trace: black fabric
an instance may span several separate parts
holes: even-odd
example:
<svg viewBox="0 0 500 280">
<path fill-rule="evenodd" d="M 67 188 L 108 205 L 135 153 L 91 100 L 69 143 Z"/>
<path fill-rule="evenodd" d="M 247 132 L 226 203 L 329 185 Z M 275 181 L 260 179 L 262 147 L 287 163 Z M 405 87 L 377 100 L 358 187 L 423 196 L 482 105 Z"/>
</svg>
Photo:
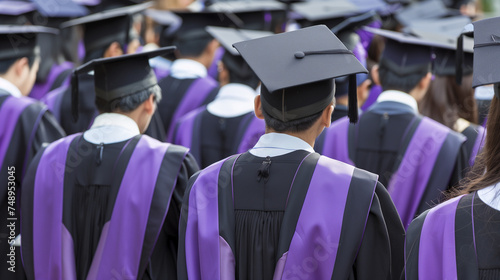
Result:
<svg viewBox="0 0 500 280">
<path fill-rule="evenodd" d="M 52 91 L 62 86 L 63 82 L 70 77 L 71 73 L 74 70 L 71 68 L 63 71 L 62 71 L 54 81 L 49 89 L 48 93 L 49 92 Z"/>
<path fill-rule="evenodd" d="M 160 141 L 165 141 L 167 135 L 162 121 L 161 116 L 158 109 L 156 109 L 152 117 L 148 127 L 144 133 L 144 134 L 149 136 Z"/>
<path fill-rule="evenodd" d="M 421 230 L 426 217 L 429 211 L 425 211 L 415 219 L 411 223 L 407 230 L 405 244 L 405 274 L 401 276 L 401 280 L 407 279 L 408 280 L 418 280 L 418 256 L 421 233 Z"/>
<path fill-rule="evenodd" d="M 334 109 L 334 110 L 332 114 L 331 121 L 333 122 L 343 117 L 347 116 L 348 112 L 348 107 L 346 106 L 337 104 Z"/>
<path fill-rule="evenodd" d="M 461 199 L 457 206 L 455 220 L 455 241 L 456 253 L 457 275 L 459 280 L 478 279 L 478 267 L 476 255 L 476 250 L 474 242 L 474 237 L 473 235 L 474 227 L 472 215 L 473 195 L 467 195 Z"/>
<path fill-rule="evenodd" d="M 98 114 L 95 104 L 95 97 L 94 80 L 93 75 L 83 74 L 79 76 L 78 83 L 79 94 L 78 97 L 78 107 L 79 117 L 77 122 L 74 122 L 72 114 L 71 87 L 68 87 L 63 93 L 60 110 L 60 119 L 61 125 L 68 135 L 85 131 L 90 127 L 93 120 Z"/>
<path fill-rule="evenodd" d="M 471 123 L 468 127 L 461 132 L 467 139 L 464 146 L 465 146 L 465 151 L 468 156 L 469 159 L 472 154 L 472 152 L 474 148 L 474 146 L 479 135 L 478 134 L 479 125 L 478 125 Z M 485 141 L 485 137 L 484 139 L 482 139 L 484 145 Z"/>
<path fill-rule="evenodd" d="M 20 115 L 10 139 L 6 139 L 9 143 L 5 156 L 4 161 L 0 163 L 2 172 L 0 172 L 0 185 L 5 187 L 0 188 L 0 208 L 6 211 L 0 211 L 0 218 L 7 222 L 7 218 L 17 218 L 16 235 L 20 232 L 21 193 L 23 180 L 24 174 L 38 151 L 40 151 L 46 143 L 50 143 L 64 136 L 64 131 L 62 130 L 53 116 L 41 103 L 35 102 L 24 109 Z M 0 229 L 0 279 L 23 279 L 23 275 L 21 263 L 21 256 L 19 248 L 16 248 L 16 265 L 15 269 L 18 274 L 14 274 L 7 269 L 11 266 L 6 262 L 10 259 L 6 254 L 10 252 L 8 243 L 9 229 L 5 226 Z M 8 200 L 7 191 L 9 172 L 14 166 L 14 172 L 16 192 L 15 216 L 8 215 L 7 206 L 12 206 L 7 204 Z M 0 94 L 0 109 L 1 111 L 5 101 L 10 95 L 6 94 L 2 91 Z"/>
<path fill-rule="evenodd" d="M 491 100 L 480 100 L 476 99 L 476 101 L 478 109 L 478 123 L 480 124 L 484 124 L 488 114 L 490 105 L 491 104 Z"/>
</svg>

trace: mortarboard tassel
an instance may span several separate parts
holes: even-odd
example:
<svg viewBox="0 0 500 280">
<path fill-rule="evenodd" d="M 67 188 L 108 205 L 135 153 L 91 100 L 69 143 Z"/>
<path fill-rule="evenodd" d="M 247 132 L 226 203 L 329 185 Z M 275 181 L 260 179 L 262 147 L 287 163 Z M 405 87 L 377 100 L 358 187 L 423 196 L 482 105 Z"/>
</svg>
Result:
<svg viewBox="0 0 500 280">
<path fill-rule="evenodd" d="M 71 84 L 72 88 L 71 103 L 72 114 L 75 124 L 78 120 L 78 119 L 79 111 L 78 113 L 79 102 L 78 93 L 79 95 L 78 88 L 78 76 L 76 72 L 77 71 L 73 71 L 71 77 Z"/>
<path fill-rule="evenodd" d="M 354 74 L 349 76 L 349 82 L 348 103 L 348 116 L 350 120 L 351 123 L 357 123 L 358 119 L 358 113 L 357 92 L 357 83 L 356 74 Z"/>
<path fill-rule="evenodd" d="M 463 72 L 462 66 L 464 57 L 463 50 L 463 38 L 464 34 L 463 33 L 458 37 L 457 42 L 456 61 L 456 70 L 455 74 L 456 78 L 456 82 L 459 86 L 460 85 L 462 84 Z"/>
</svg>

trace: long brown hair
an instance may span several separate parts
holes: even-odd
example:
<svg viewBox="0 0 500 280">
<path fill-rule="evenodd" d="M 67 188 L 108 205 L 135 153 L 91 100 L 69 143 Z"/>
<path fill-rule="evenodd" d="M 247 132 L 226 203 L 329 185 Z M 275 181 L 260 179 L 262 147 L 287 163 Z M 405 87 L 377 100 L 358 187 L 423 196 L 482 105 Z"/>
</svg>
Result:
<svg viewBox="0 0 500 280">
<path fill-rule="evenodd" d="M 452 129 L 457 120 L 461 118 L 473 123 L 478 123 L 478 111 L 476 102 L 474 98 L 474 90 L 472 87 L 472 75 L 463 76 L 462 86 L 457 84 L 454 76 L 436 76 L 432 82 L 426 94 L 419 105 L 420 113 L 439 122 Z"/>
<path fill-rule="evenodd" d="M 485 145 L 482 151 L 478 156 L 472 169 L 461 183 L 461 188 L 451 196 L 456 196 L 462 194 L 467 194 L 495 184 L 500 182 L 500 101 L 496 96 L 497 93 L 500 89 L 500 84 L 495 84 L 495 97 L 492 100 L 488 116 L 486 140 Z"/>
</svg>

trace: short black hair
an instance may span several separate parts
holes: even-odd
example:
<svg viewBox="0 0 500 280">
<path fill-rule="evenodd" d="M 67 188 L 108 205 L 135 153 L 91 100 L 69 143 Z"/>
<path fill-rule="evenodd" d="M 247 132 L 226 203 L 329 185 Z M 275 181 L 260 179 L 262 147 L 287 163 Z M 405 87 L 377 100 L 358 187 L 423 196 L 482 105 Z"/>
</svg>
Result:
<svg viewBox="0 0 500 280">
<path fill-rule="evenodd" d="M 244 84 L 254 89 L 257 88 L 260 81 L 256 75 L 246 62 L 245 62 L 241 56 L 235 56 L 231 54 L 226 51 L 222 58 L 222 62 L 229 72 L 229 83 L 235 83 Z"/>
<path fill-rule="evenodd" d="M 426 69 L 422 68 L 406 75 L 402 75 L 399 73 L 397 73 L 388 67 L 381 63 L 378 70 L 380 82 L 383 90 L 396 90 L 408 93 L 414 89 L 418 84 L 431 70 L 431 65 Z"/>
<path fill-rule="evenodd" d="M 153 94 L 157 103 L 161 100 L 161 96 L 162 96 L 160 87 L 157 85 L 153 86 L 145 89 L 127 96 L 113 100 L 110 102 L 106 101 L 102 98 L 96 97 L 95 104 L 100 113 L 109 113 L 118 111 L 125 112 L 130 112 L 134 110 L 138 107 L 145 101 Z"/>
<path fill-rule="evenodd" d="M 21 58 L 12 58 L 10 59 L 0 60 L 0 74 L 5 74 L 14 63 Z M 33 55 L 27 57 L 28 61 L 28 65 L 30 69 L 33 65 L 36 59 L 40 57 Z"/>
<path fill-rule="evenodd" d="M 209 34 L 209 33 L 204 30 L 195 30 L 197 31 L 186 32 L 186 34 L 178 34 L 176 35 L 173 43 L 177 48 L 181 56 L 186 57 L 199 57 L 203 52 L 211 41 L 214 40 Z"/>
<path fill-rule="evenodd" d="M 293 133 L 306 131 L 307 129 L 311 128 L 314 123 L 319 119 L 323 112 L 323 110 L 313 115 L 298 119 L 286 122 L 277 119 L 271 116 L 262 108 L 262 111 L 266 125 L 266 127 L 273 129 L 274 131 L 282 133 L 287 132 L 291 132 Z"/>
</svg>

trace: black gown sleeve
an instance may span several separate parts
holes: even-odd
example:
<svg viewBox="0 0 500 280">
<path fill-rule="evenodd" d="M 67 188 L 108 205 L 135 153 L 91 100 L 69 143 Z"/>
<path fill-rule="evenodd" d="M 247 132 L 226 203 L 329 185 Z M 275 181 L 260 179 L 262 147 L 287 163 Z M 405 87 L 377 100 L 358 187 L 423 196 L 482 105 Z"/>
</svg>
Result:
<svg viewBox="0 0 500 280">
<path fill-rule="evenodd" d="M 349 279 L 399 279 L 403 271 L 404 263 L 404 229 L 396 209 L 385 187 L 378 181 L 376 188 L 372 204 L 367 221 L 366 227 L 361 245 Z"/>
<path fill-rule="evenodd" d="M 33 138 L 32 148 L 35 154 L 43 147 L 50 143 L 55 141 L 67 135 L 61 127 L 56 119 L 50 111 L 46 111 L 43 115 L 39 125 L 36 132 L 34 139 Z"/>
<path fill-rule="evenodd" d="M 177 279 L 177 258 L 179 234 L 179 222 L 182 203 L 185 191 L 186 191 L 189 179 L 193 174 L 199 170 L 198 166 L 193 156 L 189 153 L 188 153 L 182 164 L 177 180 L 165 221 L 156 245 L 152 254 L 150 263 L 146 270 L 144 279 Z"/>
</svg>

